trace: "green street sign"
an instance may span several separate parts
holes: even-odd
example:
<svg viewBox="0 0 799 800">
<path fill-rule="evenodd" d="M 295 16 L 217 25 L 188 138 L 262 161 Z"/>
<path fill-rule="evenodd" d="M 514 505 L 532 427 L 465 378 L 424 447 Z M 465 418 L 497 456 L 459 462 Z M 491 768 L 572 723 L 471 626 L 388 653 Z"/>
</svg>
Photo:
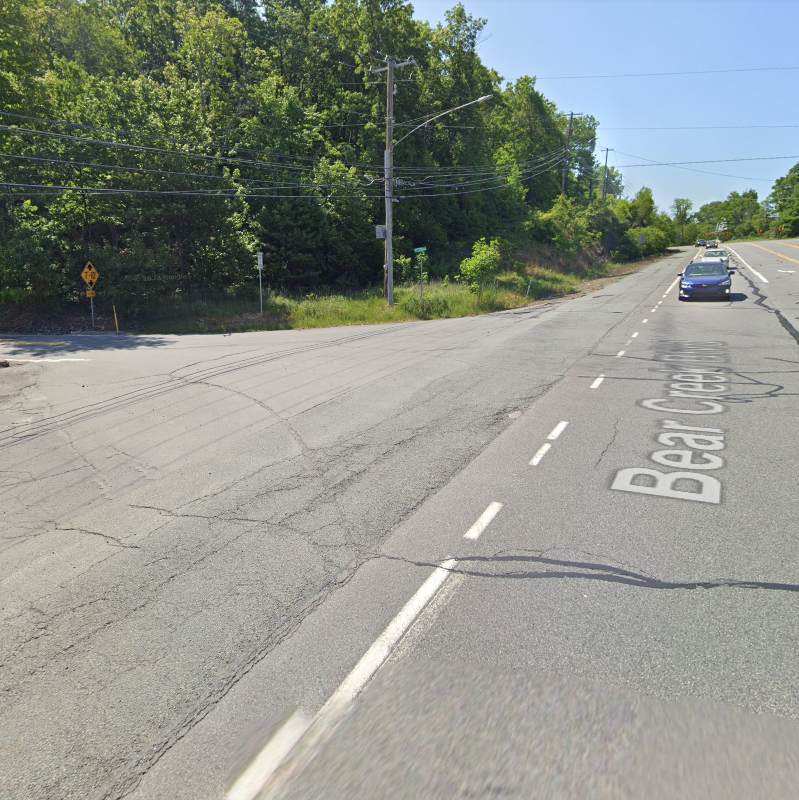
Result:
<svg viewBox="0 0 799 800">
<path fill-rule="evenodd" d="M 426 246 L 415 248 L 414 249 L 414 253 L 418 254 L 427 252 L 426 251 Z"/>
</svg>

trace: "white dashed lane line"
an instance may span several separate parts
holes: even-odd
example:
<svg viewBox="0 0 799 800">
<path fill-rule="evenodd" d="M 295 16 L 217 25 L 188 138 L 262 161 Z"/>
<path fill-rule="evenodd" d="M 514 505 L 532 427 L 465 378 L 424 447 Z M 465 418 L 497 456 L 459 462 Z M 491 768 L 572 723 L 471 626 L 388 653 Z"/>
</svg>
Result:
<svg viewBox="0 0 799 800">
<path fill-rule="evenodd" d="M 498 502 L 492 502 L 473 525 L 469 529 L 464 535 L 463 538 L 472 540 L 476 540 L 481 535 L 502 507 L 502 504 Z"/>
<path fill-rule="evenodd" d="M 544 456 L 552 446 L 550 443 L 545 443 L 536 453 L 533 458 L 529 463 L 532 466 L 536 466 L 540 463 Z"/>
<path fill-rule="evenodd" d="M 625 355 L 626 351 L 624 350 L 620 350 L 616 355 L 616 357 L 621 357 Z"/>
<path fill-rule="evenodd" d="M 318 739 L 331 723 L 339 719 L 390 655 L 410 627 L 447 582 L 458 563 L 456 559 L 449 559 L 441 563 L 433 572 L 369 648 L 352 670 L 314 717 L 308 718 L 297 711 L 282 725 L 228 790 L 225 800 L 254 800 L 270 782 L 297 745 L 307 747 Z M 476 539 L 502 507 L 501 503 L 491 503 L 469 530 L 464 537 Z M 469 534 L 477 529 L 475 536 Z"/>
<path fill-rule="evenodd" d="M 642 320 L 642 324 L 645 324 L 649 322 L 648 318 Z"/>
<path fill-rule="evenodd" d="M 666 298 L 668 294 L 674 287 L 678 282 L 680 278 L 679 274 L 677 277 L 668 288 L 663 296 L 665 298 Z"/>
<path fill-rule="evenodd" d="M 541 446 L 529 463 L 532 466 L 537 466 L 552 446 L 551 442 L 556 440 L 562 433 L 568 425 L 568 421 L 561 421 L 550 433 L 547 437 L 549 441 Z"/>
<path fill-rule="evenodd" d="M 640 332 L 634 332 L 632 335 L 632 337 L 633 339 L 638 337 L 639 333 Z"/>
<path fill-rule="evenodd" d="M 599 387 L 602 383 L 603 382 L 605 377 L 602 373 L 598 378 L 596 378 L 589 388 L 591 389 L 595 389 Z"/>
</svg>

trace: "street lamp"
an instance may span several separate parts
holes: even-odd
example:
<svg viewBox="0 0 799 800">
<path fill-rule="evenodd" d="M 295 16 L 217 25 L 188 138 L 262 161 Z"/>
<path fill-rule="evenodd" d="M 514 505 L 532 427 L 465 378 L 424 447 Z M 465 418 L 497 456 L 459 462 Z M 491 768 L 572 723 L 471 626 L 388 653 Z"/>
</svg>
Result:
<svg viewBox="0 0 799 800">
<path fill-rule="evenodd" d="M 390 307 L 394 304 L 393 291 L 393 182 L 393 153 L 396 146 L 417 131 L 439 118 L 474 104 L 481 103 L 490 99 L 494 96 L 487 95 L 437 114 L 416 127 L 396 142 L 393 141 L 393 68 L 394 64 L 389 61 L 388 78 L 388 99 L 387 108 L 389 112 L 387 119 L 387 145 L 384 155 L 385 185 L 384 191 L 386 223 L 385 228 L 386 286 L 387 302 Z"/>
</svg>

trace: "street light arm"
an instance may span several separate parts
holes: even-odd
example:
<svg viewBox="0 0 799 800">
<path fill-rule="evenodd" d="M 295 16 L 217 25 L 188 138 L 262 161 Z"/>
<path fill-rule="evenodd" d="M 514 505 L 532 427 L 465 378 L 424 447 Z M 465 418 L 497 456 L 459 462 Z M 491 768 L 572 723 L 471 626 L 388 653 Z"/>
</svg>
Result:
<svg viewBox="0 0 799 800">
<path fill-rule="evenodd" d="M 396 146 L 415 132 L 435 120 L 441 117 L 474 104 L 483 102 L 492 98 L 494 95 L 487 95 L 459 106 L 443 111 L 427 120 L 416 127 L 400 139 L 393 143 L 393 147 L 397 147 Z"/>
</svg>

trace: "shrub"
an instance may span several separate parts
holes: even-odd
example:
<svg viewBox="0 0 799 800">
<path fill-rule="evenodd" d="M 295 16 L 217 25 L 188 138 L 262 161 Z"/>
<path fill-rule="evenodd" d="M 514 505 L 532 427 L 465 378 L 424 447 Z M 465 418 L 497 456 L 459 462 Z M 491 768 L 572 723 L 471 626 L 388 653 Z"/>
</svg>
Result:
<svg viewBox="0 0 799 800">
<path fill-rule="evenodd" d="M 460 266 L 460 273 L 464 282 L 469 283 L 473 292 L 480 293 L 485 282 L 495 275 L 499 268 L 501 260 L 499 242 L 495 240 L 487 241 L 484 237 L 474 243 L 472 256 L 463 260 Z"/>
<path fill-rule="evenodd" d="M 640 228 L 632 228 L 626 231 L 619 246 L 613 253 L 613 257 L 620 261 L 630 261 L 639 258 L 658 254 L 664 252 L 669 245 L 669 236 L 662 229 L 652 226 Z M 639 236 L 645 236 L 646 240 L 643 246 L 639 244 Z"/>
</svg>

